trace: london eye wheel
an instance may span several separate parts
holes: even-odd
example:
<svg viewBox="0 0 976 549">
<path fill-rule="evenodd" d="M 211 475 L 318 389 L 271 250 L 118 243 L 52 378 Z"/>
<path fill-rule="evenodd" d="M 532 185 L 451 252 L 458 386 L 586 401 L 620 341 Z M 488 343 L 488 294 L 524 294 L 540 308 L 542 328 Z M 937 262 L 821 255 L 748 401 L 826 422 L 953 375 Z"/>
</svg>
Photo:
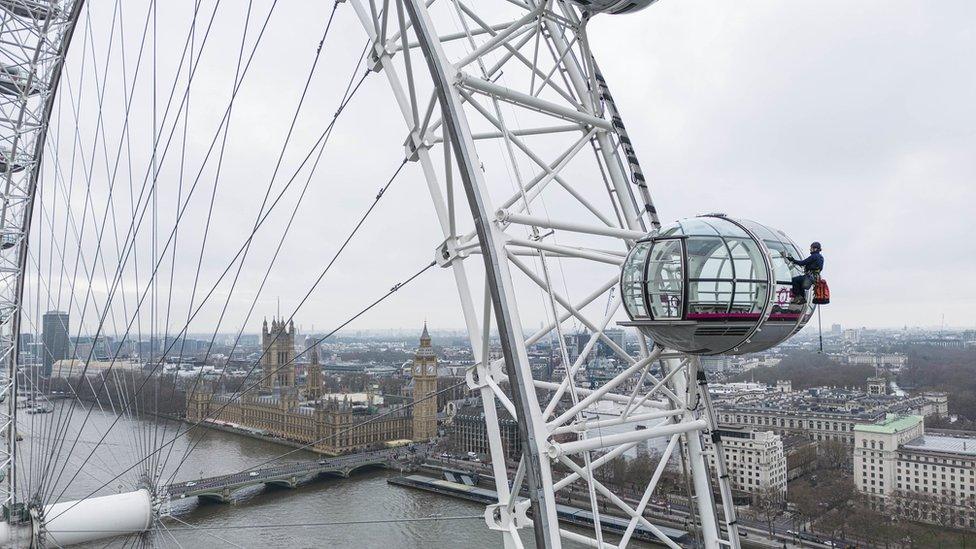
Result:
<svg viewBox="0 0 976 549">
<path fill-rule="evenodd" d="M 145 420 L 182 385 L 221 384 L 256 310 L 284 292 L 290 321 L 331 277 L 389 273 L 390 290 L 362 286 L 362 308 L 352 306 L 320 342 L 423 276 L 452 278 L 474 359 L 464 382 L 482 401 L 497 500 L 485 509 L 486 528 L 499 531 L 506 547 L 520 547 L 530 530 L 538 547 L 560 547 L 564 539 L 591 547 L 626 547 L 638 532 L 672 548 L 681 546 L 675 529 L 663 527 L 647 514 L 665 468 L 676 464 L 686 472 L 689 524 L 705 547 L 738 546 L 735 510 L 698 355 L 766 349 L 803 327 L 812 309 L 784 303 L 794 245 L 778 230 L 718 215 L 661 227 L 647 181 L 586 34 L 591 17 L 624 17 L 653 1 L 478 0 L 352 0 L 312 7 L 271 2 L 166 4 L 99 1 L 1 0 L 0 5 L 0 172 L 5 178 L 0 233 L 0 346 L 4 359 L 4 508 L 0 538 L 6 546 L 67 545 L 134 535 L 164 546 L 171 506 L 166 489 L 198 447 L 192 427 L 173 419 Z M 602 474 L 614 460 L 654 444 L 661 456 L 651 478 L 626 495 Z M 381 220 L 370 216 L 397 179 L 412 178 L 434 208 L 392 207 Z M 208 364 L 224 362 L 218 372 L 198 368 L 182 379 L 166 358 L 186 356 L 190 334 L 199 334 Z M 364 213 L 319 235 L 290 234 L 296 217 L 337 219 L 358 198 Z M 584 510 L 575 528 L 560 524 L 560 502 L 569 498 Z M 517 419 L 519 452 L 501 438 L 500 414 Z M 423 257 L 398 252 L 396 237 L 426 241 Z M 313 258 L 321 270 L 293 277 L 297 253 Z M 584 375 L 599 350 L 608 365 L 602 376 Z M 219 335 L 231 332 L 227 357 L 210 354 Z M 354 263 L 341 261 L 358 239 L 369 243 Z M 242 357 L 250 380 L 262 357 Z M 230 390 L 232 401 L 252 388 L 246 382 Z M 533 354 L 541 344 L 550 350 L 545 364 Z M 629 338 L 613 337 L 617 323 L 627 326 Z"/>
</svg>

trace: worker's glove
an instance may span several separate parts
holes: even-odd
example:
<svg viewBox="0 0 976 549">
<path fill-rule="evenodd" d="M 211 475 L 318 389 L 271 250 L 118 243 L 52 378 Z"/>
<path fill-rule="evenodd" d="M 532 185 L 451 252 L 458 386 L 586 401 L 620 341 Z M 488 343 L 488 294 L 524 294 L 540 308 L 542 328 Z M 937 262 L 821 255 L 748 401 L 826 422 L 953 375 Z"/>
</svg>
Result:
<svg viewBox="0 0 976 549">
<path fill-rule="evenodd" d="M 795 259 L 791 256 L 786 256 L 786 260 L 790 263 L 795 263 Z"/>
</svg>

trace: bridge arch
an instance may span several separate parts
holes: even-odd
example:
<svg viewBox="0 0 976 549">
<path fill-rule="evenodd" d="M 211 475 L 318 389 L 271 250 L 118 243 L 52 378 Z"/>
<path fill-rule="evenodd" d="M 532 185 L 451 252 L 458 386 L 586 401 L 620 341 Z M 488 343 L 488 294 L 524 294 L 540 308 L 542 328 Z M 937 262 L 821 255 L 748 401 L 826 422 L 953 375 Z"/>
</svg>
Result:
<svg viewBox="0 0 976 549">
<path fill-rule="evenodd" d="M 232 491 L 229 489 L 224 489 L 219 491 L 196 494 L 199 501 L 204 502 L 223 504 L 231 503 L 232 499 Z"/>
<path fill-rule="evenodd" d="M 294 475 L 286 478 L 279 478 L 268 480 L 262 483 L 266 486 L 278 487 L 279 488 L 293 489 L 297 487 L 299 483 L 298 477 Z"/>
<path fill-rule="evenodd" d="M 343 471 L 343 477 L 349 477 L 354 473 L 358 471 L 372 469 L 384 469 L 387 463 L 384 461 L 382 462 L 367 462 L 351 466 Z"/>
</svg>

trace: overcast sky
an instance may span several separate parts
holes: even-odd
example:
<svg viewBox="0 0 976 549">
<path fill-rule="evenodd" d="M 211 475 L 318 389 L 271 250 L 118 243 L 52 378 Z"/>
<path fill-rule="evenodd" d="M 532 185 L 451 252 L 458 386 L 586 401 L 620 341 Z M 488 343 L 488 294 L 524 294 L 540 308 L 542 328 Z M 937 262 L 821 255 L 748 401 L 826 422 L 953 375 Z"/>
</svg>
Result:
<svg viewBox="0 0 976 549">
<path fill-rule="evenodd" d="M 967 287 L 976 279 L 976 103 L 976 64 L 976 3 L 965 1 L 732 1 L 661 1 L 637 15 L 593 21 L 594 48 L 623 111 L 664 219 L 717 210 L 765 221 L 788 232 L 797 242 L 822 241 L 826 263 L 824 274 L 832 287 L 832 305 L 823 309 L 824 321 L 853 326 L 939 325 L 944 313 L 946 325 L 976 327 L 976 293 Z"/>
<path fill-rule="evenodd" d="M 976 245 L 972 236 L 976 225 L 976 70 L 976 3 L 964 1 L 769 1 L 664 0 L 637 14 L 596 17 L 589 26 L 591 44 L 625 121 L 663 222 L 718 211 L 780 227 L 803 247 L 813 240 L 822 241 L 833 302 L 823 310 L 824 322 L 855 326 L 940 325 L 976 328 Z M 403 125 L 383 78 L 372 76 L 342 116 L 262 292 L 256 293 L 307 174 L 298 178 L 254 243 L 232 294 L 233 267 L 196 320 L 194 332 L 215 327 L 226 295 L 233 295 L 219 331 L 259 330 L 261 317 L 293 311 L 348 232 L 402 158 Z M 176 255 L 168 248 L 164 272 L 175 262 L 171 326 L 186 317 L 212 192 L 216 200 L 195 301 L 218 279 L 253 225 L 332 4 L 282 3 L 273 17 L 234 108 L 219 184 L 214 192 L 217 153 L 207 163 L 181 224 Z M 441 238 L 418 166 L 410 162 L 356 239 L 298 312 L 296 324 L 321 331 L 333 327 L 428 261 Z M 175 196 L 186 196 L 218 128 L 231 89 L 246 11 L 225 3 L 214 23 L 191 93 L 184 187 L 178 186 L 182 125 L 160 171 L 158 250 L 162 247 L 175 212 Z M 82 96 L 80 151 L 95 152 L 91 194 L 106 197 L 124 114 L 122 78 L 110 78 L 103 109 L 108 147 L 93 141 L 98 97 L 92 70 L 82 79 L 79 39 L 75 41 L 62 96 L 59 166 L 63 185 L 84 175 L 83 162 L 70 169 L 71 117 L 66 98 Z M 275 186 L 280 189 L 331 118 L 365 38 L 348 4 L 341 4 Z M 418 327 L 426 318 L 436 329 L 463 327 L 451 271 L 435 268 L 351 328 Z M 150 71 L 144 68 L 134 95 L 131 175 L 123 153 L 114 199 L 120 240 L 124 240 L 131 191 L 136 197 L 150 160 L 151 116 Z M 191 2 L 159 9 L 157 106 L 160 120 L 187 31 Z M 146 7 L 142 2 L 125 3 L 126 48 L 116 33 L 108 74 L 122 74 L 120 51 L 126 51 L 126 74 L 133 74 Z M 113 2 L 90 2 L 89 63 L 106 55 Z M 144 284 L 150 267 L 146 251 L 127 265 L 126 311 L 134 309 L 136 279 Z M 67 307 L 67 292 L 27 289 L 35 311 Z M 93 331 L 97 306 L 85 306 L 85 292 L 76 290 L 71 313 Z M 109 269 L 95 268 L 94 303 L 103 301 L 111 285 L 113 260 L 106 258 Z M 255 1 L 246 46 L 252 45 L 269 4 Z M 59 219 L 52 184 L 47 184 L 41 219 Z M 156 317 L 165 317 L 168 285 L 156 297 Z M 83 184 L 70 191 L 80 226 Z M 94 198 L 89 219 L 101 219 L 107 200 Z M 111 227 L 103 239 L 104 254 L 115 254 Z M 124 332 L 123 317 L 117 314 L 106 332 Z M 151 233 L 145 225 L 138 240 L 149 251 Z M 525 323 L 534 327 L 542 319 L 527 308 Z M 498 174 L 499 166 L 484 158 L 486 174 Z M 34 250 L 48 263 L 53 246 Z M 89 226 L 83 238 L 93 243 L 98 231 Z M 50 288 L 67 275 L 50 275 Z M 200 46 L 203 15 L 194 44 Z M 85 261 L 74 278 L 86 276 Z M 66 235 L 63 221 L 53 222 Z"/>
</svg>

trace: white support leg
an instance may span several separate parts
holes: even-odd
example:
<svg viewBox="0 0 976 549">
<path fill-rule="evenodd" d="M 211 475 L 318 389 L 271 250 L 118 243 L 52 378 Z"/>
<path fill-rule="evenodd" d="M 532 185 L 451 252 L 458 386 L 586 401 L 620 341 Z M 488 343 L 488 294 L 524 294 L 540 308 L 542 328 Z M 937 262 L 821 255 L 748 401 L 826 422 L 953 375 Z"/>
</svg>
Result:
<svg viewBox="0 0 976 549">
<path fill-rule="evenodd" d="M 684 437 L 690 464 L 696 509 L 701 523 L 702 535 L 706 549 L 717 549 L 719 545 L 720 533 L 711 494 L 708 463 L 704 454 L 700 431 L 686 432 Z M 697 419 L 695 412 L 698 402 L 696 378 L 698 365 L 698 360 L 689 360 L 685 366 L 686 374 L 673 376 L 675 391 L 678 395 L 684 395 L 686 404 L 684 421 L 699 421 L 704 424 L 704 420 Z M 679 367 L 681 361 L 670 359 L 665 361 L 669 369 Z"/>
</svg>

